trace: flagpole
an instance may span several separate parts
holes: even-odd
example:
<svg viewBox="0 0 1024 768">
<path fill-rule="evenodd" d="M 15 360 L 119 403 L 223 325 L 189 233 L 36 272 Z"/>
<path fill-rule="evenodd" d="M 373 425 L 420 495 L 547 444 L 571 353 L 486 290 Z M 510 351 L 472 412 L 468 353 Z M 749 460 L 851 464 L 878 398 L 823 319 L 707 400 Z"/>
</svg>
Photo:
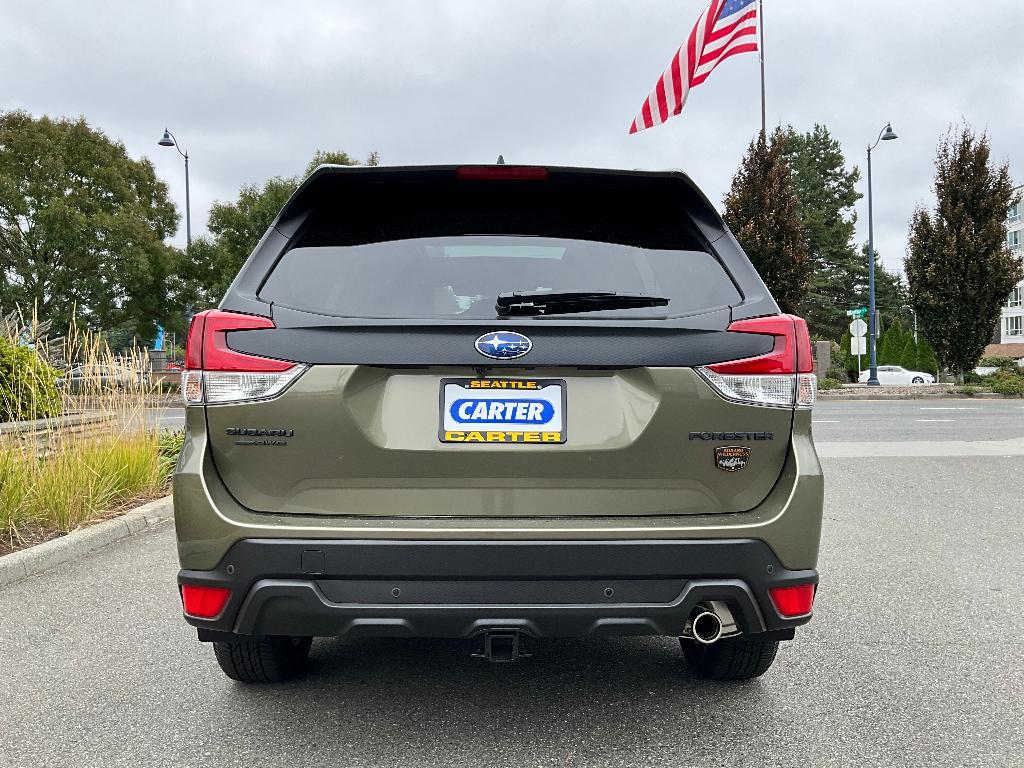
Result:
<svg viewBox="0 0 1024 768">
<path fill-rule="evenodd" d="M 758 28 L 760 39 L 758 48 L 760 63 L 761 93 L 761 129 L 763 135 L 766 130 L 765 81 L 764 58 L 764 41 L 763 18 L 763 0 L 758 0 Z"/>
</svg>

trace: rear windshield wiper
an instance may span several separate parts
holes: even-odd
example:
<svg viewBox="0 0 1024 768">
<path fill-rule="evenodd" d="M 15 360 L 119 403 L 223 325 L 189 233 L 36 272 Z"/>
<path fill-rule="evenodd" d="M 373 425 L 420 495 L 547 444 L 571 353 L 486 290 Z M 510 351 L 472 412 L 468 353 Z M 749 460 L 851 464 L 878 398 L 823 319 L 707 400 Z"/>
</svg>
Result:
<svg viewBox="0 0 1024 768">
<path fill-rule="evenodd" d="M 495 310 L 499 316 L 516 316 L 576 313 L 604 310 L 655 307 L 668 305 L 668 298 L 626 293 L 583 291 L 557 292 L 542 291 L 516 292 L 499 294 L 496 301 Z"/>
</svg>

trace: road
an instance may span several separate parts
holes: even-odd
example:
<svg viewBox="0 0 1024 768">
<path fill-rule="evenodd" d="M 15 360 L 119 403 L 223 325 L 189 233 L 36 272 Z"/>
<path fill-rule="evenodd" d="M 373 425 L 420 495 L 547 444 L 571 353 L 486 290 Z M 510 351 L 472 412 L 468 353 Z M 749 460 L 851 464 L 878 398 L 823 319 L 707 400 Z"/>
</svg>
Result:
<svg viewBox="0 0 1024 768">
<path fill-rule="evenodd" d="M 816 442 L 876 442 L 960 440 L 987 441 L 1024 437 L 1024 399 L 933 399 L 839 402 L 827 399 L 820 400 L 814 410 L 813 426 Z"/>
<path fill-rule="evenodd" d="M 1024 436 L 1024 410 L 1015 410 L 1020 401 L 979 404 L 983 411 L 951 411 L 953 422 L 919 422 L 921 402 L 822 404 L 814 416 L 828 482 L 820 587 L 814 619 L 781 654 L 765 678 L 746 684 L 711 684 L 687 676 L 676 643 L 668 639 L 550 640 L 534 644 L 534 657 L 512 665 L 490 665 L 470 657 L 471 642 L 429 640 L 316 641 L 309 677 L 278 687 L 246 687 L 229 682 L 181 620 L 174 582 L 176 567 L 170 523 L 0 592 L 0 765 L 5 766 L 735 766 L 1020 766 L 1024 749 L 1024 589 L 1019 573 L 1024 540 L 1020 491 L 1024 454 L 965 456 L 959 442 L 991 441 L 994 426 L 1005 436 Z M 926 443 L 939 455 L 906 455 L 902 446 Z M 869 452 L 888 443 L 895 455 L 874 458 Z M 852 446 L 863 452 L 854 457 L 830 456 Z M 824 423 L 849 419 L 846 429 Z"/>
<path fill-rule="evenodd" d="M 170 407 L 166 408 L 153 408 L 147 409 L 147 423 L 152 426 L 158 424 L 164 429 L 175 430 L 184 429 L 185 419 L 185 409 L 181 407 Z"/>
</svg>

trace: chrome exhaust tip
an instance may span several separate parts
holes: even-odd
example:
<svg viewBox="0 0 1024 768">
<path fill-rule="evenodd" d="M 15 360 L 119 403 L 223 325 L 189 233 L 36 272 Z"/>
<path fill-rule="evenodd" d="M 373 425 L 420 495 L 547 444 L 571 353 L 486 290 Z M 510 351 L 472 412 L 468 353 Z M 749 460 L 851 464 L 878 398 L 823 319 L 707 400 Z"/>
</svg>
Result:
<svg viewBox="0 0 1024 768">
<path fill-rule="evenodd" d="M 712 644 L 719 640 L 723 633 L 723 623 L 720 617 L 715 612 L 707 610 L 701 610 L 694 615 L 691 621 L 691 631 L 693 639 L 697 642 L 706 645 Z"/>
</svg>

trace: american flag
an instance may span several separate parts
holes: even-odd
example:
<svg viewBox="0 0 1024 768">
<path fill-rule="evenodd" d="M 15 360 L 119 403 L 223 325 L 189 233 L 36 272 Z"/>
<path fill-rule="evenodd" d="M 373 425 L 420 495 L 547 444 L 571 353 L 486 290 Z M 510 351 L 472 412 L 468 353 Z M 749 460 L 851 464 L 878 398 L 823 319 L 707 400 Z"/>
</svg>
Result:
<svg viewBox="0 0 1024 768">
<path fill-rule="evenodd" d="M 701 15 L 684 45 L 679 48 L 668 67 L 645 102 L 630 128 L 630 134 L 658 125 L 681 112 L 690 90 L 703 82 L 721 61 L 736 54 L 757 51 L 757 0 L 712 0 Z"/>
</svg>

